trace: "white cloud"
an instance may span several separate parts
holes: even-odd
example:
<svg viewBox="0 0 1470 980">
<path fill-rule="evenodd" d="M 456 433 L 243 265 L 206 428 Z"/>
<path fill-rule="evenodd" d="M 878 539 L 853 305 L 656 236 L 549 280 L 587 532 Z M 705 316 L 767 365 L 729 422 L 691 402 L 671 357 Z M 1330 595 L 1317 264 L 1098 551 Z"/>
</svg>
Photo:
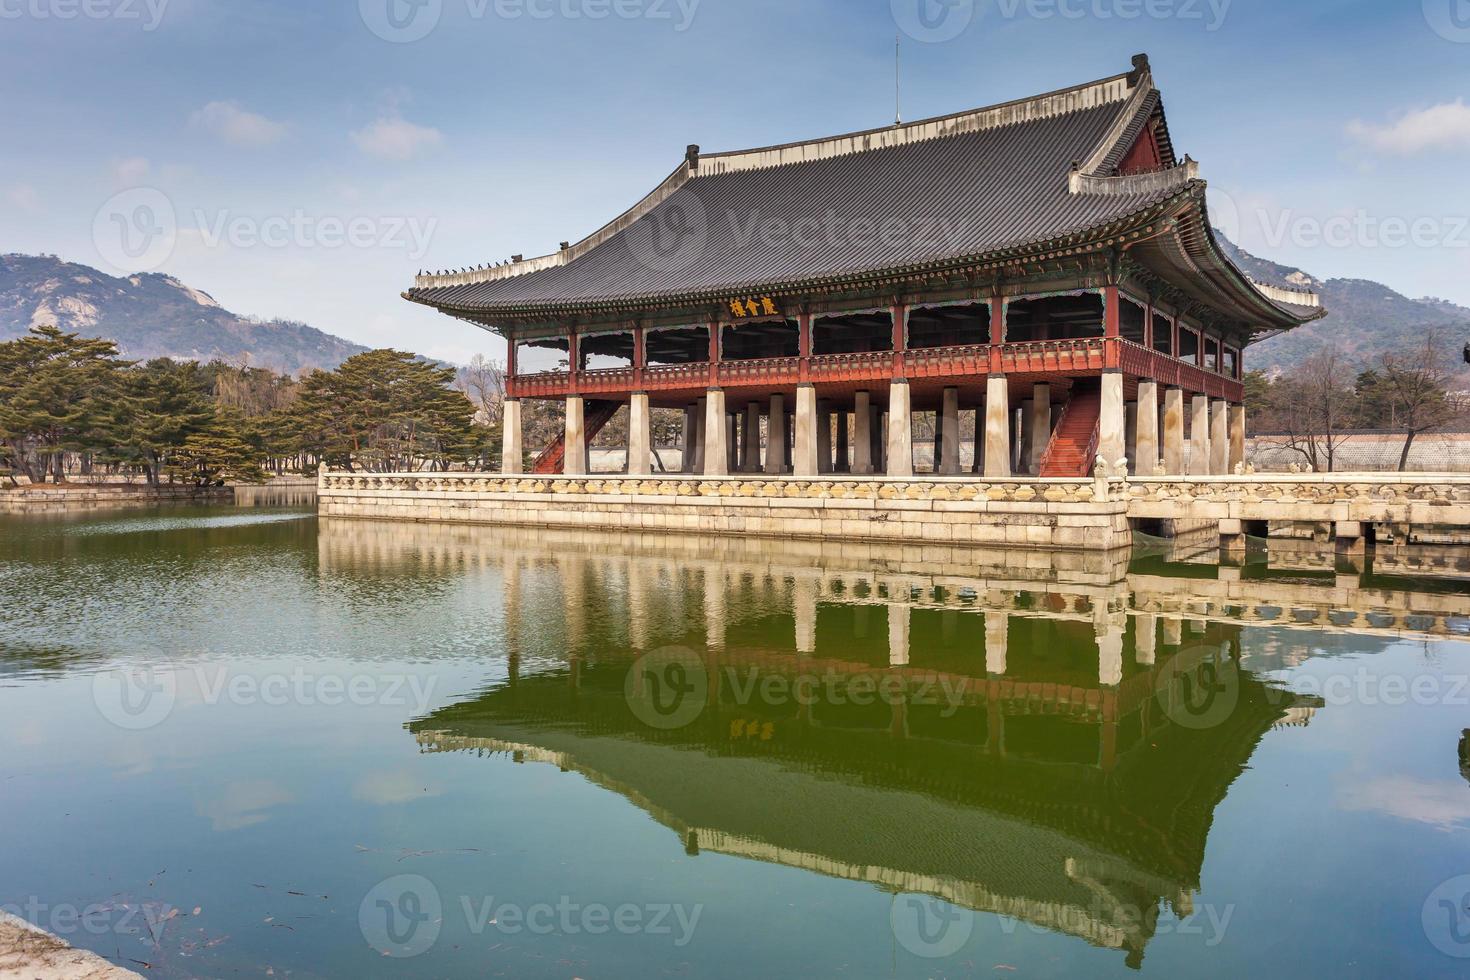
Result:
<svg viewBox="0 0 1470 980">
<path fill-rule="evenodd" d="M 1373 124 L 1355 120 L 1348 125 L 1347 131 L 1350 136 L 1382 152 L 1409 155 L 1436 149 L 1470 149 L 1470 107 L 1461 99 L 1406 113 L 1389 124 Z"/>
<path fill-rule="evenodd" d="M 1342 808 L 1353 811 L 1374 812 L 1429 826 L 1442 831 L 1458 831 L 1470 827 L 1470 789 L 1461 783 L 1443 780 L 1426 780 L 1408 776 L 1391 776 L 1339 786 L 1338 801 Z"/>
<path fill-rule="evenodd" d="M 433 780 L 425 780 L 411 772 L 403 771 L 369 773 L 357 780 L 352 787 L 353 798 L 376 806 L 386 806 L 402 804 L 421 799 L 442 795 L 443 789 Z"/>
<path fill-rule="evenodd" d="M 230 144 L 241 147 L 256 148 L 274 144 L 286 135 L 286 126 L 259 114 L 248 111 L 235 102 L 227 101 L 215 101 L 194 112 L 190 119 L 192 125 L 203 129 Z"/>
<path fill-rule="evenodd" d="M 116 185 L 125 188 L 138 186 L 146 181 L 151 171 L 151 165 L 148 159 L 141 157 L 132 157 L 115 161 L 113 165 L 113 178 Z"/>
<path fill-rule="evenodd" d="M 10 187 L 6 192 L 6 198 L 12 206 L 21 211 L 35 213 L 42 209 L 40 195 L 34 186 L 27 184 L 20 184 Z"/>
<path fill-rule="evenodd" d="M 443 143 L 443 134 L 437 129 L 417 125 L 397 116 L 383 116 L 363 129 L 352 133 L 352 139 L 359 149 L 370 155 L 390 160 L 403 161 L 410 159 L 422 152 L 436 148 Z"/>
</svg>

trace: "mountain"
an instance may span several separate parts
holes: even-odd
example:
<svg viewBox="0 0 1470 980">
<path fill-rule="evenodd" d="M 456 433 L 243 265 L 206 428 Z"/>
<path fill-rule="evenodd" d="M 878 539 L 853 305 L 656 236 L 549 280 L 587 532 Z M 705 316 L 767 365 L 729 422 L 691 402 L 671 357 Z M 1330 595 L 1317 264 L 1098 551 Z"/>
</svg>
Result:
<svg viewBox="0 0 1470 980">
<path fill-rule="evenodd" d="M 1256 257 L 1234 245 L 1217 230 L 1216 235 L 1225 251 L 1251 277 L 1262 283 L 1309 288 L 1319 293 L 1329 314 L 1324 318 L 1253 346 L 1246 357 L 1248 367 L 1270 373 L 1290 368 L 1326 343 L 1333 341 L 1354 366 L 1366 366 L 1388 351 L 1407 351 L 1421 345 L 1427 333 L 1434 332 L 1439 339 L 1451 370 L 1459 370 L 1462 381 L 1470 388 L 1470 369 L 1462 360 L 1463 347 L 1470 338 L 1470 309 L 1438 298 L 1411 299 L 1378 282 L 1354 279 L 1320 279 L 1304 271 Z"/>
<path fill-rule="evenodd" d="M 280 320 L 260 321 L 224 310 L 212 297 L 164 274 L 142 274 L 118 279 L 90 267 L 48 256 L 0 255 L 0 341 L 22 336 L 33 326 L 52 324 L 71 332 L 114 340 L 125 357 L 138 360 L 160 357 L 205 361 L 218 359 L 292 373 L 309 368 L 331 369 L 365 348 L 300 323 Z"/>
</svg>

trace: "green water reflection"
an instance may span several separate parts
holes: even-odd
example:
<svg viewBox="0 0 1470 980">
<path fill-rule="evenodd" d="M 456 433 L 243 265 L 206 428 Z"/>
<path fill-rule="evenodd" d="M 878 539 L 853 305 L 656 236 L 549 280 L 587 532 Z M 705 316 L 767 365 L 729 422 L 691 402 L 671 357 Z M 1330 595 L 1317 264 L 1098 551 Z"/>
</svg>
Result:
<svg viewBox="0 0 1470 980">
<path fill-rule="evenodd" d="M 1470 960 L 1459 875 L 1470 873 L 1469 618 L 1457 555 L 1386 555 L 1359 571 L 1297 552 L 1222 569 L 1182 550 L 1123 561 L 1099 556 L 322 521 L 265 499 L 254 506 L 4 520 L 0 525 L 0 727 L 11 750 L 0 757 L 0 904 L 54 926 L 59 907 L 101 908 L 101 931 L 59 928 L 70 941 L 152 975 L 433 976 L 700 976 L 1167 975 L 1460 975 Z M 166 695 L 120 709 L 140 677 Z"/>
</svg>

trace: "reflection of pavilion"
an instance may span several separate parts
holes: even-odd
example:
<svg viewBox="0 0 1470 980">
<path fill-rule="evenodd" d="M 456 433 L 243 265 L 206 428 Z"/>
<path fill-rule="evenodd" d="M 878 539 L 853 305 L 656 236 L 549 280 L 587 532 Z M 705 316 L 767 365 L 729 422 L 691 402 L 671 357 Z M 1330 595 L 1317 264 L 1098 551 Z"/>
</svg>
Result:
<svg viewBox="0 0 1470 980">
<path fill-rule="evenodd" d="M 1085 939 L 1140 961 L 1163 908 L 1190 914 L 1215 809 L 1266 731 L 1311 718 L 1297 699 L 1238 672 L 1238 704 L 1210 727 L 1191 728 L 1174 700 L 1180 681 L 1198 690 L 1229 671 L 1239 653 L 1239 626 L 1204 615 L 1139 613 L 1128 608 L 1126 570 L 1103 564 L 1029 569 L 1000 553 L 960 555 L 894 548 L 855 561 L 821 544 L 819 556 L 722 539 L 702 556 L 685 540 L 585 538 L 463 528 L 414 528 L 420 535 L 413 561 L 443 567 L 440 550 L 422 546 L 443 532 L 463 545 L 478 532 L 496 544 L 485 561 L 502 569 L 508 682 L 410 726 L 426 752 L 506 753 L 518 761 L 552 763 L 623 795 L 675 832 L 689 852 L 715 851 L 872 883 L 884 890 L 927 894 Z M 692 650 L 704 669 L 703 709 L 690 725 L 672 730 L 649 728 L 627 703 L 624 684 L 642 652 L 671 646 Z M 377 524 L 362 555 L 379 572 L 392 550 L 382 538 L 400 527 Z M 333 531 L 324 536 L 324 567 L 353 550 Z M 753 692 L 791 689 L 799 678 L 816 678 L 811 699 Z M 882 683 L 896 684 L 897 697 L 858 699 Z"/>
</svg>

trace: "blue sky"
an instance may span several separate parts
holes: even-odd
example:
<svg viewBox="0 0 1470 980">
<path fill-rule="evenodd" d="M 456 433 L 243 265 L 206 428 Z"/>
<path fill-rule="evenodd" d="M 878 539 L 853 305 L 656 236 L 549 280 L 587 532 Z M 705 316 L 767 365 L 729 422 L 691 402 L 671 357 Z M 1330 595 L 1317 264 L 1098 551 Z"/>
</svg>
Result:
<svg viewBox="0 0 1470 980">
<path fill-rule="evenodd" d="M 893 118 L 893 36 L 904 30 L 903 104 L 908 119 L 1016 98 L 1127 70 L 1132 53 L 1147 50 L 1165 97 L 1176 148 L 1200 161 L 1223 223 L 1253 252 L 1324 275 L 1377 279 L 1411 295 L 1440 295 L 1470 306 L 1470 0 L 635 0 L 0 0 L 0 251 L 49 252 L 118 273 L 156 266 L 245 314 L 294 318 L 367 345 L 395 346 L 457 361 L 504 350 L 491 336 L 398 299 L 414 272 L 544 253 L 590 232 L 637 200 L 672 170 L 689 142 L 717 152 L 884 125 Z"/>
</svg>

